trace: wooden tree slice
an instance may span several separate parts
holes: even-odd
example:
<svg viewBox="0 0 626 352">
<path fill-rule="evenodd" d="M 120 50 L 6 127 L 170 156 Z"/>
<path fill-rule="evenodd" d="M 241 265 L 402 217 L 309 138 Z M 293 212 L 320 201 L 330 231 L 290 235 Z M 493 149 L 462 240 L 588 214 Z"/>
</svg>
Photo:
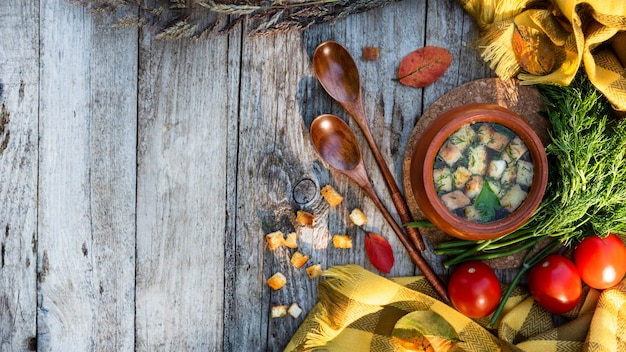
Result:
<svg viewBox="0 0 626 352">
<path fill-rule="evenodd" d="M 520 85 L 518 80 L 513 79 L 505 81 L 498 78 L 488 78 L 473 81 L 458 87 L 447 93 L 432 104 L 419 119 L 409 138 L 403 162 L 403 184 L 405 191 L 406 200 L 412 214 L 417 221 L 426 219 L 420 210 L 411 191 L 410 178 L 409 173 L 412 155 L 418 140 L 427 126 L 443 112 L 458 106 L 470 103 L 487 103 L 500 105 L 517 113 L 521 116 L 531 125 L 546 146 L 550 141 L 548 131 L 550 127 L 550 122 L 539 113 L 546 108 L 536 87 Z M 520 265 L 524 252 L 512 256 L 491 260 L 487 263 L 495 269 L 507 269 L 516 267 Z M 453 238 L 437 228 L 425 228 L 420 231 L 431 243 L 435 245 Z"/>
</svg>

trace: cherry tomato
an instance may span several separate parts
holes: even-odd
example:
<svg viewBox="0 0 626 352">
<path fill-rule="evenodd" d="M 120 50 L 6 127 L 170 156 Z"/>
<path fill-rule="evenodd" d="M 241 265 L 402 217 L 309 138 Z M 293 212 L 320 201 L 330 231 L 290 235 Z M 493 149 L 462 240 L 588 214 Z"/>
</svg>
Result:
<svg viewBox="0 0 626 352">
<path fill-rule="evenodd" d="M 610 234 L 604 238 L 597 236 L 587 237 L 581 241 L 575 249 L 573 254 L 574 260 L 582 280 L 588 285 L 593 288 L 600 289 L 611 287 L 620 282 L 626 273 L 626 248 L 620 238 L 614 234 Z"/>
<path fill-rule="evenodd" d="M 448 283 L 448 292 L 451 302 L 458 311 L 471 318 L 482 318 L 492 313 L 497 307 L 501 298 L 500 282 L 491 267 L 480 261 L 469 261 L 459 265 L 453 272 Z"/>
<path fill-rule="evenodd" d="M 567 312 L 574 308 L 580 300 L 582 292 L 582 283 L 576 267 L 572 261 L 561 255 L 557 254 L 552 254 L 531 268 L 528 277 L 530 292 L 538 303 L 548 311 L 553 313 L 560 314 Z"/>
</svg>

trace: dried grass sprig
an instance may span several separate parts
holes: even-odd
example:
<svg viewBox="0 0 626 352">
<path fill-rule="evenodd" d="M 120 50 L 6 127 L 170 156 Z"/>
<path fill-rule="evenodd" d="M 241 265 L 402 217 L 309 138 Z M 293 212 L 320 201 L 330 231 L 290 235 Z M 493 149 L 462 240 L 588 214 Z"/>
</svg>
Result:
<svg viewBox="0 0 626 352">
<path fill-rule="evenodd" d="M 91 12 L 113 16 L 114 26 L 140 26 L 148 28 L 160 39 L 196 38 L 213 33 L 227 33 L 241 23 L 245 23 L 244 31 L 250 35 L 260 35 L 297 30 L 303 30 L 316 23 L 334 22 L 353 14 L 362 12 L 400 0 L 274 0 L 268 1 L 254 0 L 87 0 L 67 0 L 73 3 L 88 7 Z"/>
</svg>

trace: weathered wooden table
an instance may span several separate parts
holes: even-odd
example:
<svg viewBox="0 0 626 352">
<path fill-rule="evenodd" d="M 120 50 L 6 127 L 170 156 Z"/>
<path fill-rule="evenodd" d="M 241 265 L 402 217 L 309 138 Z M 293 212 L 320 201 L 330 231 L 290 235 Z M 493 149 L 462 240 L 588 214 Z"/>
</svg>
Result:
<svg viewBox="0 0 626 352">
<path fill-rule="evenodd" d="M 191 40 L 157 41 L 148 29 L 112 28 L 108 20 L 61 0 L 32 1 L 4 0 L 0 2 L 0 240 L 0 350 L 81 351 L 266 351 L 282 350 L 316 300 L 317 282 L 289 264 L 290 249 L 268 250 L 263 235 L 276 230 L 300 233 L 300 250 L 325 268 L 354 262 L 376 272 L 365 256 L 362 231 L 348 221 L 350 209 L 358 206 L 370 217 L 366 228 L 388 236 L 397 256 L 390 277 L 419 274 L 389 226 L 362 191 L 320 161 L 309 140 L 308 125 L 317 114 L 333 113 L 347 119 L 363 145 L 365 163 L 385 204 L 392 205 L 372 156 L 353 120 L 323 90 L 312 72 L 311 56 L 318 43 L 332 39 L 342 43 L 356 56 L 363 86 L 365 107 L 374 136 L 401 187 L 404 148 L 416 122 L 424 110 L 446 92 L 468 81 L 494 75 L 469 45 L 476 37 L 476 26 L 455 1 L 404 0 L 333 24 L 320 24 L 302 32 L 250 38 L 239 27 L 228 35 Z M 426 45 L 445 46 L 453 55 L 452 67 L 435 84 L 424 89 L 406 88 L 393 79 L 402 56 Z M 271 305 L 298 303 L 305 312 L 299 317 L 270 318 Z M 345 196 L 344 203 L 334 208 L 327 207 L 318 190 L 329 183 Z M 355 246 L 350 250 L 335 250 L 328 241 L 336 232 L 353 235 Z M 304 228 L 295 222 L 295 212 L 301 208 L 317 216 L 314 228 Z M 264 281 L 278 270 L 290 280 L 282 290 L 272 291 Z M 359 60 L 364 45 L 381 48 L 378 61 Z M 427 253 L 434 265 L 438 259 Z"/>
</svg>

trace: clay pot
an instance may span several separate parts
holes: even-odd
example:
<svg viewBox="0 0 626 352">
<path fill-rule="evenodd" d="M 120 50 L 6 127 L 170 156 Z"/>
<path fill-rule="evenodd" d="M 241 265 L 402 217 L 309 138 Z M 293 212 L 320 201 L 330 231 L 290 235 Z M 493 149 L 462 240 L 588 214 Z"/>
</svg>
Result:
<svg viewBox="0 0 626 352">
<path fill-rule="evenodd" d="M 541 202 L 544 194 L 548 179 L 548 163 L 543 144 L 533 129 L 522 117 L 511 111 L 498 105 L 474 103 L 460 106 L 443 113 L 428 126 L 417 143 L 412 156 L 410 168 L 410 178 L 411 190 L 421 211 L 436 227 L 454 237 L 471 240 L 483 240 L 496 238 L 514 231 L 526 222 L 533 214 Z M 534 170 L 532 182 L 526 198 L 520 206 L 505 218 L 487 223 L 479 223 L 464 219 L 454 214 L 446 207 L 437 194 L 433 179 L 433 170 L 438 151 L 450 135 L 466 124 L 477 122 L 495 123 L 507 127 L 519 136 L 525 143 L 532 159 Z"/>
</svg>

